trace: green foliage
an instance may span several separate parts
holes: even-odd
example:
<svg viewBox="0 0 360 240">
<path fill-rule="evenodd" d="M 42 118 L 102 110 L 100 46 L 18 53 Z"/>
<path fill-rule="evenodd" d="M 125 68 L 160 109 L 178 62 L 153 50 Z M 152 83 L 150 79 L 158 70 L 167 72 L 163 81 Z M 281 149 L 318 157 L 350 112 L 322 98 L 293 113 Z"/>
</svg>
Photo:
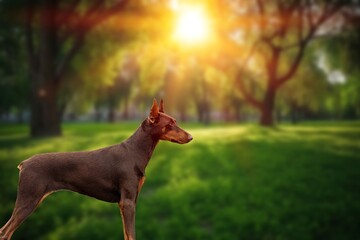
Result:
<svg viewBox="0 0 360 240">
<path fill-rule="evenodd" d="M 315 49 L 319 46 L 317 44 L 313 44 L 308 50 L 303 59 L 303 64 L 299 68 L 293 79 L 290 81 L 280 89 L 278 101 L 279 105 L 283 112 L 294 111 L 301 109 L 305 109 L 313 113 L 318 113 L 322 110 L 324 110 L 325 100 L 332 97 L 332 93 L 330 90 L 330 83 L 326 79 L 326 74 L 320 69 L 318 53 Z"/>
<path fill-rule="evenodd" d="M 346 83 L 342 86 L 338 86 L 334 95 L 338 95 L 341 100 L 340 103 L 337 103 L 338 111 L 340 116 L 346 118 L 354 118 L 360 116 L 360 79 L 359 81 L 360 71 L 358 65 L 360 60 L 358 52 L 360 51 L 360 27 L 357 14 L 351 12 L 351 13 L 348 17 L 345 30 L 340 34 L 333 36 L 325 41 L 321 41 L 321 49 L 323 49 L 328 64 L 330 69 L 341 70 L 346 78 Z M 329 101 L 336 101 L 336 99 L 329 99 Z M 354 16 L 350 17 L 352 13 Z"/>
<path fill-rule="evenodd" d="M 306 35 L 309 29 L 308 17 L 299 15 L 309 13 L 306 9 L 318 9 L 319 14 L 325 9 L 329 10 L 338 3 L 348 3 L 352 1 L 271 1 L 180 1 L 184 4 L 202 5 L 208 14 L 211 27 L 214 34 L 200 45 L 189 46 L 173 39 L 172 33 L 176 27 L 177 12 L 169 8 L 168 1 L 155 1 L 143 0 L 129 1 L 125 8 L 103 21 L 81 21 L 81 17 L 93 6 L 96 11 L 91 12 L 99 17 L 111 15 L 101 13 L 104 9 L 118 4 L 121 1 L 109 0 L 98 4 L 91 1 L 77 1 L 73 0 L 56 4 L 57 1 L 46 1 L 57 6 L 58 11 L 54 10 L 58 17 L 55 36 L 56 53 L 49 57 L 59 69 L 60 64 L 72 48 L 83 31 L 84 37 L 74 56 L 67 63 L 59 85 L 57 100 L 60 114 L 64 111 L 73 115 L 89 113 L 90 109 L 102 109 L 106 106 L 115 110 L 123 107 L 126 114 L 126 106 L 130 105 L 140 109 L 156 95 L 166 98 L 169 110 L 178 112 L 183 119 L 199 117 L 206 112 L 224 113 L 221 119 L 232 120 L 236 118 L 226 115 L 236 115 L 239 121 L 241 115 L 254 116 L 254 110 L 249 110 L 249 99 L 246 93 L 262 104 L 269 79 L 269 70 L 273 70 L 277 78 L 283 76 L 291 67 L 297 54 L 300 34 Z M 360 117 L 360 110 L 358 58 L 359 27 L 356 11 L 348 10 L 345 15 L 344 28 L 336 32 L 323 35 L 307 47 L 299 71 L 277 95 L 281 112 L 289 112 L 293 102 L 314 112 L 330 111 L 329 116 L 337 115 L 354 119 Z M 29 109 L 29 91 L 34 72 L 43 67 L 27 67 L 47 62 L 39 49 L 45 44 L 41 44 L 40 10 L 35 11 L 33 35 L 35 55 L 39 55 L 36 61 L 29 61 L 25 28 L 26 8 L 24 0 L 2 0 L 0 4 L 0 110 L 0 117 L 16 112 L 23 112 Z M 346 85 L 340 89 L 336 88 L 329 90 L 313 63 L 318 50 L 322 50 L 329 61 L 330 65 L 342 70 L 347 77 Z M 135 56 L 139 65 L 138 74 L 130 81 L 118 78 L 120 73 L 124 71 L 121 67 L 128 54 Z M 337 18 L 328 20 L 323 33 Z M 303 20 L 303 30 L 299 32 L 300 24 L 299 18 Z M 259 11 L 261 2 L 264 7 L 264 14 Z M 43 2 L 35 2 L 36 8 L 42 6 Z M 272 58 L 273 54 L 278 51 L 280 56 Z M 254 54 L 249 54 L 255 43 Z M 323 9 L 325 3 L 330 4 L 328 8 Z M 241 77 L 237 76 L 241 68 Z M 173 72 L 169 74 L 170 67 Z M 87 25 L 86 30 L 82 26 Z"/>
<path fill-rule="evenodd" d="M 24 36 L 21 28 L 9 20 L 16 17 L 10 14 L 17 8 L 19 3 L 18 1 L 2 3 L 0 3 L 0 82 L 0 115 L 4 113 L 8 113 L 11 111 L 21 111 L 28 106 L 28 102 L 27 98 L 29 93 L 29 87 L 27 70 L 26 65 L 26 57 L 25 48 L 22 43 Z"/>
<path fill-rule="evenodd" d="M 359 174 L 360 126 L 359 122 L 320 122 L 292 126 L 282 125 L 275 129 L 266 129 L 254 126 L 214 126 L 208 129 L 198 125 L 189 125 L 184 127 L 194 136 L 194 141 L 187 145 L 178 145 L 162 141 L 155 151 L 146 173 L 147 179 L 138 200 L 137 213 L 137 237 L 144 240 L 149 239 L 310 239 L 359 239 L 358 226 L 360 213 L 359 194 Z M 125 124 L 68 124 L 64 126 L 64 136 L 50 139 L 28 139 L 25 126 L 0 125 L 0 188 L 2 192 L 0 196 L 0 225 L 4 224 L 11 212 L 15 198 L 18 172 L 16 166 L 19 162 L 35 153 L 54 151 L 72 151 L 92 149 L 120 142 L 132 133 L 139 123 Z M 121 219 L 117 205 L 105 203 L 70 192 L 58 192 L 48 197 L 35 213 L 30 217 L 14 235 L 14 239 L 118 239 L 122 234 Z"/>
</svg>

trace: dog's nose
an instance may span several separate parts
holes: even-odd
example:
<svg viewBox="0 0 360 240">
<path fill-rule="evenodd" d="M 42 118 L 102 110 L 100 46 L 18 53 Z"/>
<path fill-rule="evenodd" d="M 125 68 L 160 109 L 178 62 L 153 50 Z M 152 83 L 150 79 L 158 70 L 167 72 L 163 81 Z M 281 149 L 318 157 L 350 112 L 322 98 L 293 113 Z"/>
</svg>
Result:
<svg viewBox="0 0 360 240">
<path fill-rule="evenodd" d="M 189 143 L 191 140 L 193 140 L 192 134 L 191 136 L 189 133 L 188 138 Z"/>
</svg>

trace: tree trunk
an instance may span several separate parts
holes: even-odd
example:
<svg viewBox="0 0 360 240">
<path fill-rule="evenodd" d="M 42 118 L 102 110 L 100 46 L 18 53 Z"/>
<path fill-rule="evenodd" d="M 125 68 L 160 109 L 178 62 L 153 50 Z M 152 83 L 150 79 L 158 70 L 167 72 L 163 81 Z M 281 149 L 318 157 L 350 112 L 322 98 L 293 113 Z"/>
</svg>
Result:
<svg viewBox="0 0 360 240">
<path fill-rule="evenodd" d="M 268 87 L 268 88 L 266 91 L 264 100 L 262 106 L 261 113 L 260 124 L 263 126 L 273 126 L 274 124 L 273 114 L 275 99 L 275 89 L 271 87 Z"/>
<path fill-rule="evenodd" d="M 111 123 L 115 122 L 116 114 L 116 97 L 114 95 L 114 89 L 111 87 L 110 86 L 108 93 L 109 95 L 107 101 L 108 107 L 107 122 Z"/>
<path fill-rule="evenodd" d="M 211 117 L 210 104 L 208 102 L 204 102 L 204 114 L 203 118 L 204 116 L 203 122 L 204 124 L 209 125 L 211 121 Z"/>
<path fill-rule="evenodd" d="M 198 121 L 207 125 L 210 124 L 211 120 L 210 111 L 209 103 L 202 101 L 197 103 L 197 109 Z"/>
<path fill-rule="evenodd" d="M 95 103 L 94 110 L 94 119 L 96 122 L 100 122 L 102 117 L 100 104 L 99 103 Z"/>
<path fill-rule="evenodd" d="M 41 87 L 35 87 L 32 92 L 31 100 L 31 136 L 36 137 L 52 136 L 56 136 L 61 135 L 61 123 L 57 103 L 57 90 L 54 84 L 47 84 L 47 86 Z"/>
<path fill-rule="evenodd" d="M 202 90 L 202 94 L 201 98 L 197 104 L 198 110 L 199 121 L 207 125 L 210 124 L 211 120 L 210 107 L 210 102 L 208 96 L 208 86 L 205 79 L 203 77 L 201 83 Z"/>
<path fill-rule="evenodd" d="M 108 123 L 114 123 L 115 121 L 115 110 L 114 108 L 110 108 L 108 114 L 107 119 Z"/>
<path fill-rule="evenodd" d="M 197 112 L 198 122 L 203 122 L 204 116 L 203 108 L 201 107 L 201 103 L 199 102 L 197 102 L 196 105 Z"/>
<path fill-rule="evenodd" d="M 129 101 L 127 97 L 125 97 L 123 107 L 124 107 L 123 109 L 122 118 L 125 120 L 129 120 Z"/>
<path fill-rule="evenodd" d="M 39 1 L 26 1 L 25 16 L 25 40 L 28 56 L 28 61 L 31 77 L 32 84 L 31 99 L 31 109 L 32 113 L 31 122 L 31 136 L 52 136 L 61 134 L 61 113 L 64 109 L 59 104 L 59 88 L 69 68 L 71 61 L 84 44 L 84 40 L 89 31 L 102 22 L 122 10 L 128 1 L 126 0 L 116 1 L 110 6 L 107 1 L 91 1 L 84 3 L 81 1 L 73 1 L 69 4 L 63 4 L 67 1 L 49 0 L 41 0 Z M 66 107 L 66 98 L 64 103 Z"/>
<path fill-rule="evenodd" d="M 18 111 L 16 115 L 17 123 L 21 124 L 24 123 L 24 113 L 23 109 L 18 109 Z"/>
<path fill-rule="evenodd" d="M 241 108 L 237 106 L 237 107 L 234 108 L 234 119 L 237 121 L 235 122 L 240 122 L 242 121 Z"/>
<path fill-rule="evenodd" d="M 43 1 L 40 16 L 39 14 L 40 25 L 38 33 L 39 39 L 38 57 L 35 57 L 34 47 L 32 37 L 32 31 L 30 25 L 27 25 L 27 44 L 29 56 L 29 64 L 30 68 L 32 85 L 31 98 L 31 137 L 56 136 L 61 135 L 61 123 L 60 112 L 58 104 L 58 83 L 60 79 L 56 79 L 56 69 L 55 60 L 58 53 L 57 30 L 53 28 L 55 19 L 53 13 L 49 9 L 57 9 L 57 2 L 53 1 Z"/>
<path fill-rule="evenodd" d="M 222 115 L 224 116 L 222 116 L 225 122 L 229 122 L 233 119 L 232 118 L 230 111 L 230 107 L 228 106 L 224 106 L 223 108 Z"/>
<path fill-rule="evenodd" d="M 291 102 L 290 105 L 290 119 L 292 124 L 295 124 L 299 122 L 300 120 L 300 109 L 295 102 Z"/>
<path fill-rule="evenodd" d="M 181 122 L 187 122 L 188 119 L 186 106 L 184 105 L 183 105 L 179 107 L 180 119 Z"/>
</svg>

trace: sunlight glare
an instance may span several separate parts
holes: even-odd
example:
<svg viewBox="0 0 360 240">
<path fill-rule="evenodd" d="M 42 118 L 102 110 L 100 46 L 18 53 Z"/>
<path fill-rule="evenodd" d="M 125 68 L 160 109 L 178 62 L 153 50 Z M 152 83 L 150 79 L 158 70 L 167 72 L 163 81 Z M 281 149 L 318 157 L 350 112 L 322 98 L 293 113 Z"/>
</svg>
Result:
<svg viewBox="0 0 360 240">
<path fill-rule="evenodd" d="M 174 38 L 178 41 L 190 44 L 191 43 L 197 43 L 205 41 L 209 36 L 209 23 L 207 17 L 202 10 L 203 9 L 192 7 L 194 8 L 189 8 L 183 9 L 179 11 L 179 17 L 177 22 L 175 31 Z"/>
</svg>

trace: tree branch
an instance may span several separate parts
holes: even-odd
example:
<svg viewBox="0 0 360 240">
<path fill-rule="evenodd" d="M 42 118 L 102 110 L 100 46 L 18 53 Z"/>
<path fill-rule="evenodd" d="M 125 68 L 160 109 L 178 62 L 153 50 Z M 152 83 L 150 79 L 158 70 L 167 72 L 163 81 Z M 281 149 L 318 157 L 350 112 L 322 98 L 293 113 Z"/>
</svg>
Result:
<svg viewBox="0 0 360 240">
<path fill-rule="evenodd" d="M 299 6 L 299 1 L 293 1 L 292 3 L 287 6 L 286 5 L 287 1 L 286 3 L 279 2 L 278 5 L 278 10 L 280 18 L 281 25 L 278 31 L 278 36 L 282 38 L 285 36 L 288 30 L 291 23 L 291 18 L 296 8 L 297 9 Z"/>
<path fill-rule="evenodd" d="M 81 1 L 82 0 L 74 0 L 65 10 L 63 13 L 64 14 L 59 15 L 59 19 L 58 17 L 57 22 L 59 24 L 63 23 L 65 26 L 63 27 L 67 27 L 70 28 L 72 24 L 71 24 L 70 20 L 75 13 L 77 11 L 75 11 Z"/>
<path fill-rule="evenodd" d="M 306 8 L 306 17 L 310 26 L 314 25 L 313 24 L 312 6 L 310 0 L 305 0 Z"/>
<path fill-rule="evenodd" d="M 279 87 L 291 78 L 295 73 L 298 68 L 301 61 L 303 57 L 305 50 L 306 44 L 307 46 L 308 41 L 304 42 L 306 43 L 301 43 L 299 47 L 299 49 L 295 58 L 286 74 L 278 78 L 275 84 L 276 89 L 277 88 Z"/>
<path fill-rule="evenodd" d="M 303 23 L 304 19 L 304 11 L 303 6 L 300 6 L 298 12 L 298 22 L 297 26 L 298 30 L 297 37 L 299 42 L 300 42 L 302 38 L 303 40 L 304 30 L 304 21 Z"/>
<path fill-rule="evenodd" d="M 82 16 L 81 15 L 77 13 L 76 9 L 81 0 L 76 0 L 69 6 L 67 11 L 62 17 L 59 22 L 61 25 L 61 19 L 63 20 L 64 26 L 67 30 L 63 35 L 61 41 L 61 42 L 65 42 L 72 34 L 77 34 L 81 31 L 87 32 L 90 28 L 89 29 L 90 20 L 93 14 L 100 11 L 100 9 L 99 9 L 104 1 L 98 0 L 94 2 Z M 85 28 L 89 28 L 88 30 Z"/>
<path fill-rule="evenodd" d="M 84 43 L 84 35 L 80 34 L 75 40 L 75 41 L 72 46 L 69 50 L 65 55 L 62 60 L 59 64 L 56 70 L 55 76 L 55 80 L 56 84 L 59 84 L 62 80 L 70 64 L 70 62 L 76 54 L 81 48 Z"/>
<path fill-rule="evenodd" d="M 87 32 L 91 30 L 94 27 L 123 9 L 129 0 L 122 0 L 115 4 L 111 7 L 107 8 L 100 8 L 102 2 L 103 4 L 103 0 L 98 0 L 98 1 L 94 3 L 92 7 L 85 13 L 85 17 L 82 19 L 82 23 L 79 24 L 83 26 L 84 26 L 84 31 Z"/>
<path fill-rule="evenodd" d="M 304 38 L 304 10 L 302 6 L 299 6 L 298 13 L 297 12 L 298 18 L 296 22 L 297 34 L 296 33 L 297 38 L 295 42 L 282 46 L 279 47 L 281 51 L 285 51 L 294 48 L 298 48 L 299 46 L 302 42 Z"/>
<path fill-rule="evenodd" d="M 251 104 L 255 107 L 261 110 L 262 106 L 261 102 L 254 98 L 252 94 L 249 92 L 244 84 L 242 74 L 243 76 L 244 70 L 249 61 L 253 55 L 258 44 L 256 43 L 254 43 L 248 54 L 240 66 L 238 72 L 237 71 L 235 82 L 236 80 L 236 86 L 238 86 L 238 88 L 243 95 L 246 101 Z"/>
<path fill-rule="evenodd" d="M 254 97 L 253 96 L 247 89 L 245 85 L 243 80 L 242 73 L 239 72 L 236 77 L 236 81 L 238 88 L 243 95 L 246 101 L 258 109 L 261 110 L 263 106 L 261 102 Z"/>
<path fill-rule="evenodd" d="M 126 4 L 129 0 L 123 0 L 118 2 L 114 5 L 106 9 L 99 9 L 104 2 L 105 1 L 99 0 L 92 5 L 84 15 L 84 16 L 79 19 L 74 29 L 78 31 L 70 31 L 70 35 L 75 33 L 74 39 L 74 43 L 68 51 L 64 56 L 62 60 L 59 64 L 56 70 L 56 83 L 59 84 L 63 77 L 70 64 L 70 62 L 78 51 L 80 50 L 84 43 L 86 34 L 96 26 L 116 13 L 123 9 Z"/>
<path fill-rule="evenodd" d="M 265 29 L 266 22 L 265 19 L 265 12 L 263 0 L 256 0 L 257 7 L 260 15 L 259 24 L 258 24 L 259 29 Z M 261 38 L 265 38 L 265 35 L 261 35 Z"/>
<path fill-rule="evenodd" d="M 249 52 L 248 53 L 248 54 L 244 59 L 242 63 L 241 65 L 240 63 L 239 72 L 241 73 L 243 72 L 246 66 L 253 55 L 258 45 L 258 42 L 255 42 L 252 46 Z"/>
<path fill-rule="evenodd" d="M 329 19 L 337 12 L 341 9 L 343 5 L 330 7 L 330 6 L 329 2 L 324 8 L 323 12 L 317 20 L 316 22 L 309 26 L 309 30 L 307 34 L 303 39 L 299 39 L 299 46 L 298 44 L 299 49 L 288 71 L 282 76 L 278 78 L 277 79 L 276 83 L 276 87 L 279 87 L 291 78 L 295 73 L 298 68 L 302 58 L 305 52 L 306 47 L 314 36 L 316 32 L 319 28 L 325 21 Z"/>
</svg>

